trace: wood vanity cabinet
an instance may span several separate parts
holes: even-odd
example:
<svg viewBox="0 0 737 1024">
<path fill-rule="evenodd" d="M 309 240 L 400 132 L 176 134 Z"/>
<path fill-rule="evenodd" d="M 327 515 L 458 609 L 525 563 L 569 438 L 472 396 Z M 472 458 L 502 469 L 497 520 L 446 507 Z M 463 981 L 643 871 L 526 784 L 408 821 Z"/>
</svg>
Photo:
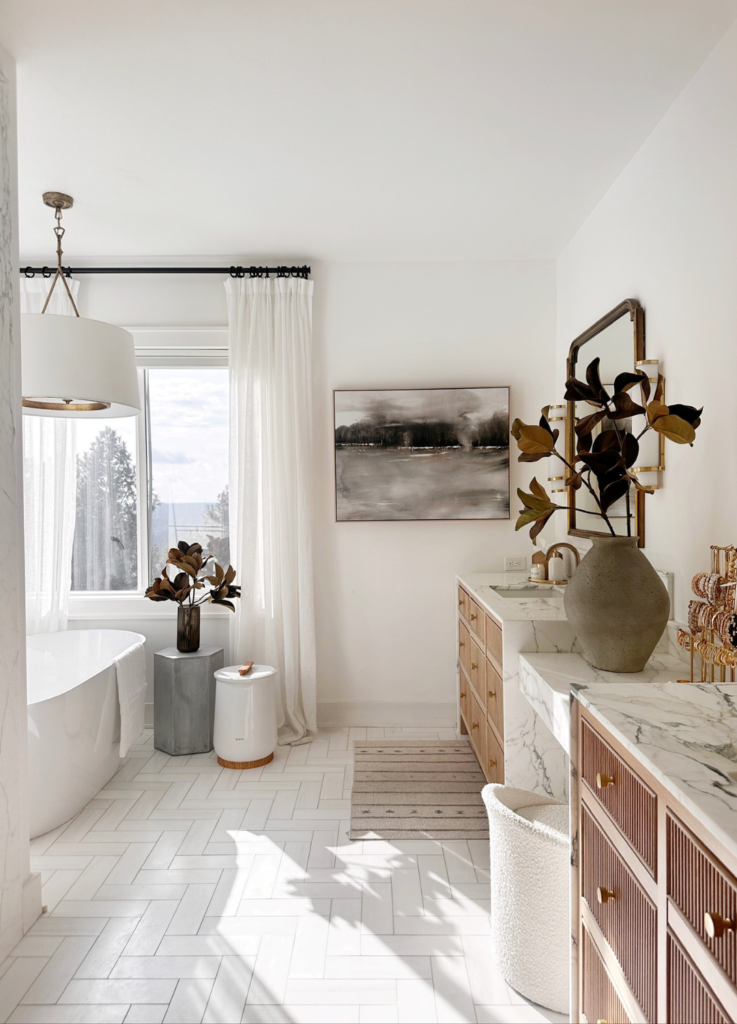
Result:
<svg viewBox="0 0 737 1024">
<path fill-rule="evenodd" d="M 464 589 L 458 586 L 458 659 L 459 713 L 461 732 L 468 735 L 487 781 L 504 783 L 504 731 L 503 698 L 502 630 L 500 625 L 478 605 Z"/>
<path fill-rule="evenodd" d="M 577 780 L 576 815 L 578 842 L 573 844 L 573 915 L 577 954 L 576 980 L 571 1019 L 592 1022 L 666 1022 L 680 1024 L 736 1022 L 737 1012 L 737 859 L 575 699 L 577 745 L 572 777 Z"/>
</svg>

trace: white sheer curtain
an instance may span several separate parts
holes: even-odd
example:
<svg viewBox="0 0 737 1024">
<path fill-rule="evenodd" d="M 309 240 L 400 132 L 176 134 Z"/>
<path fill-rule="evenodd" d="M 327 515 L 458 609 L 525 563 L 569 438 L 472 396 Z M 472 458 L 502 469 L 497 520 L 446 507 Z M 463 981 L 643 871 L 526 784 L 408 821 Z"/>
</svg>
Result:
<svg viewBox="0 0 737 1024">
<path fill-rule="evenodd" d="M 233 657 L 276 666 L 280 681 L 278 700 L 281 743 L 297 742 L 316 727 L 316 674 L 311 515 L 312 358 L 312 283 L 295 278 L 227 280 L 226 284 L 230 335 L 231 397 L 231 559 L 243 592 L 231 630 Z"/>
<path fill-rule="evenodd" d="M 26 612 L 27 634 L 63 631 L 67 627 L 68 602 L 71 585 L 72 556 L 76 511 L 76 460 L 74 419 L 23 415 Z M 21 278 L 21 312 L 40 313 L 52 280 Z M 46 314 L 73 314 L 66 292 L 56 287 Z M 70 287 L 76 300 L 80 282 L 70 281 Z"/>
</svg>

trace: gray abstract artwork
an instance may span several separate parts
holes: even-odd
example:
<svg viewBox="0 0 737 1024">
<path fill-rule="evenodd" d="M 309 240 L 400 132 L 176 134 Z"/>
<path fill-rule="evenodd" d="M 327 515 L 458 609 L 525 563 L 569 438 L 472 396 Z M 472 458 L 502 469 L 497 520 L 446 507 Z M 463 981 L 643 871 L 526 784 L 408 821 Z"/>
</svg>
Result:
<svg viewBox="0 0 737 1024">
<path fill-rule="evenodd" d="M 336 502 L 336 521 L 509 519 L 510 512 L 509 439 L 509 389 L 504 386 L 466 389 L 346 390 L 334 391 Z"/>
</svg>

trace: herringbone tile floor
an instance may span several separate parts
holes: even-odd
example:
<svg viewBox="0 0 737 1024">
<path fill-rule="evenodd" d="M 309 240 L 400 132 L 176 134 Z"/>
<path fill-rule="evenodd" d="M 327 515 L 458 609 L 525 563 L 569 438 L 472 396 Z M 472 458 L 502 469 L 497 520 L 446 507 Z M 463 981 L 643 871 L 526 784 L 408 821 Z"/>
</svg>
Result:
<svg viewBox="0 0 737 1024">
<path fill-rule="evenodd" d="M 218 767 L 214 754 L 175 758 L 154 750 L 150 732 L 132 749 L 117 775 L 73 821 L 32 842 L 33 869 L 43 872 L 44 902 L 49 908 L 0 967 L 0 1020 L 18 1022 L 239 1022 L 523 1022 L 565 1019 L 533 1007 L 507 987 L 493 964 L 488 913 L 488 844 L 484 842 L 348 842 L 353 740 L 394 736 L 452 739 L 454 730 L 336 728 L 322 731 L 309 744 L 278 749 L 274 761 L 261 769 L 239 772 Z"/>
</svg>

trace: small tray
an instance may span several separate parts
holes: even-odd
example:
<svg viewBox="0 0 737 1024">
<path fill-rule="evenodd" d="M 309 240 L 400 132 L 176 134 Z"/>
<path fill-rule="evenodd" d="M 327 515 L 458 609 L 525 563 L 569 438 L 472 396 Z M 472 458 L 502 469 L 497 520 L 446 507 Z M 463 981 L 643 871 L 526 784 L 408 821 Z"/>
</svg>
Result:
<svg viewBox="0 0 737 1024">
<path fill-rule="evenodd" d="M 532 579 L 532 577 L 528 577 L 528 582 L 531 583 L 542 586 L 564 586 L 568 584 L 568 580 L 557 581 Z"/>
</svg>

